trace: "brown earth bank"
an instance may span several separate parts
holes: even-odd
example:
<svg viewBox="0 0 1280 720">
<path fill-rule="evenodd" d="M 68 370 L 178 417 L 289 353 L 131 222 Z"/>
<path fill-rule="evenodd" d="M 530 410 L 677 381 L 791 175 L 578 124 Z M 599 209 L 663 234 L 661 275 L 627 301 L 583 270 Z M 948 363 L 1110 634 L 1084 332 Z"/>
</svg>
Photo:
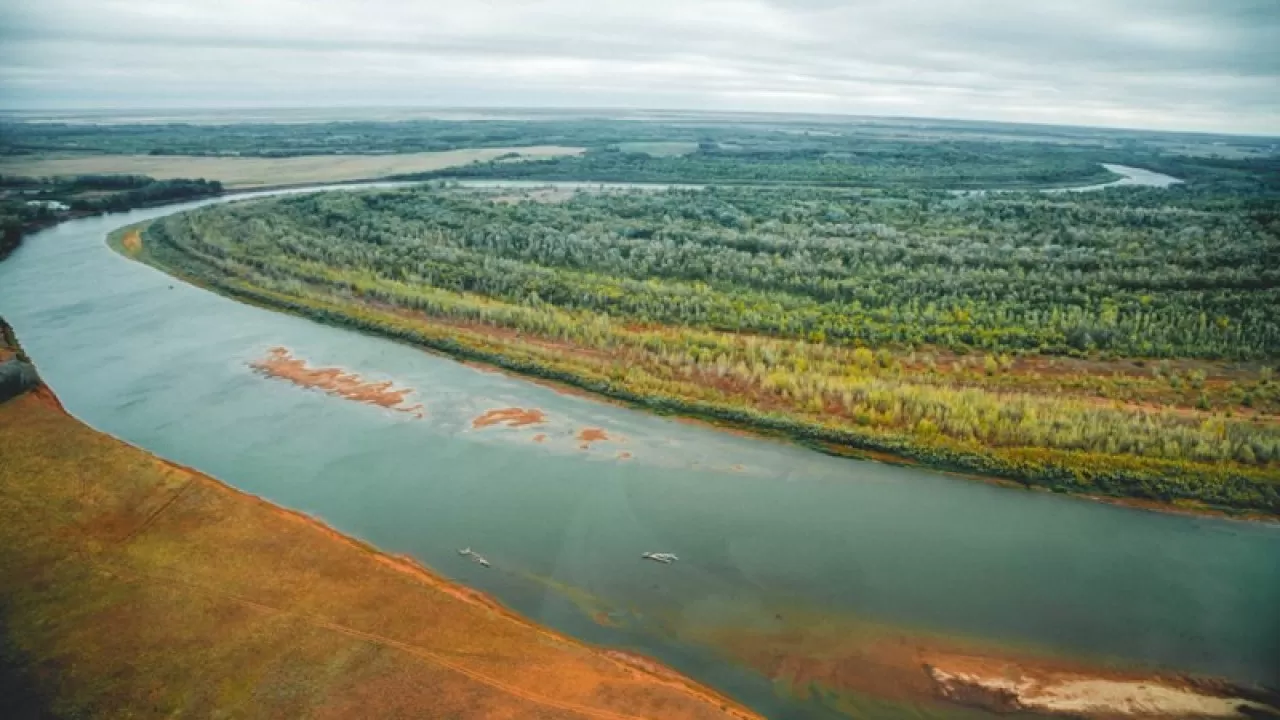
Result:
<svg viewBox="0 0 1280 720">
<path fill-rule="evenodd" d="M 282 379 L 303 387 L 319 389 L 329 394 L 422 417 L 423 409 L 422 404 L 406 405 L 405 397 L 414 391 L 410 389 L 395 389 L 392 382 L 366 382 L 359 376 L 353 373 L 347 373 L 338 368 L 311 368 L 304 360 L 294 357 L 287 348 L 276 347 L 271 349 L 266 357 L 250 363 L 250 367 L 267 377 Z"/>
<path fill-rule="evenodd" d="M 684 718 L 753 718 L 746 709 L 650 661 L 591 647 L 527 622 L 482 594 L 454 584 L 409 560 L 387 556 L 308 517 L 282 509 L 92 430 L 67 414 L 44 386 L 0 405 L 0 681 L 0 717 L 145 717 Z"/>
</svg>

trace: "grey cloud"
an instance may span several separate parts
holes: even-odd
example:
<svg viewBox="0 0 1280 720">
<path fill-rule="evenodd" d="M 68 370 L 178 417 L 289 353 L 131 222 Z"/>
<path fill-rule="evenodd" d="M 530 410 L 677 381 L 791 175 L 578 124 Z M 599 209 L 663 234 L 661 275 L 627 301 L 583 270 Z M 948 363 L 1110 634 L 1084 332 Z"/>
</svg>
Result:
<svg viewBox="0 0 1280 720">
<path fill-rule="evenodd" d="M 152 0 L 0 0 L 0 106 L 194 106 L 274 104 L 437 104 L 669 107 L 916 115 L 1280 133 L 1280 4 L 1273 0 L 1075 0 L 1069 4 L 1008 0 L 475 0 L 460 2 L 377 0 L 225 0 L 217 4 Z"/>
</svg>

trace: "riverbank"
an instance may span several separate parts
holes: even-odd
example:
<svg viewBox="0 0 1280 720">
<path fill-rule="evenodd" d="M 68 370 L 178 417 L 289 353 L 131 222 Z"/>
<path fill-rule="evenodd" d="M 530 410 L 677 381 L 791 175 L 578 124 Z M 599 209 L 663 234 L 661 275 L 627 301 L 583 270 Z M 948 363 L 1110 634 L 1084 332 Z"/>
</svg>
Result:
<svg viewBox="0 0 1280 720">
<path fill-rule="evenodd" d="M 260 717 L 445 716 L 467 718 L 548 716 L 586 718 L 753 718 L 755 714 L 649 660 L 593 648 L 522 619 L 481 593 L 456 585 L 408 559 L 388 556 L 307 516 L 284 509 L 92 430 L 67 414 L 47 387 L 41 385 L 0 405 L 0 433 L 5 439 L 0 502 L 0 672 L 11 690 L 0 697 L 0 713 L 9 716 Z"/>
</svg>

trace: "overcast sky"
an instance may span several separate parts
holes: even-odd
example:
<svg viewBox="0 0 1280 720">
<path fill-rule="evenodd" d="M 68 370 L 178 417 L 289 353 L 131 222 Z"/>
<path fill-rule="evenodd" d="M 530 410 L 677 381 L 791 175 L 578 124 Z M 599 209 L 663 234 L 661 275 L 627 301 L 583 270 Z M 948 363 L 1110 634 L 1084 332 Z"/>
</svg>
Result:
<svg viewBox="0 0 1280 720">
<path fill-rule="evenodd" d="M 1280 0 L 217 0 L 0 0 L 0 108 L 40 108 L 384 106 L 518 106 L 718 109 L 943 117 L 1280 134 Z"/>
</svg>

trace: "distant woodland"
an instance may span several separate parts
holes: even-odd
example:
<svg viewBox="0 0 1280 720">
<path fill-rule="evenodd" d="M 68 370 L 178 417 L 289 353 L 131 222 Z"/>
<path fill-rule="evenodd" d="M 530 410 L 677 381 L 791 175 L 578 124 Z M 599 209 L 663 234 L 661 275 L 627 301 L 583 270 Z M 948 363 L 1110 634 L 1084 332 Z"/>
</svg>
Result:
<svg viewBox="0 0 1280 720">
<path fill-rule="evenodd" d="M 50 225 L 73 214 L 89 214 L 126 211 L 133 208 L 220 194 L 223 188 L 219 182 L 200 179 L 156 180 L 150 177 L 130 175 L 82 175 L 62 178 L 39 178 L 0 176 L 0 259 L 18 246 L 24 233 Z"/>
</svg>

